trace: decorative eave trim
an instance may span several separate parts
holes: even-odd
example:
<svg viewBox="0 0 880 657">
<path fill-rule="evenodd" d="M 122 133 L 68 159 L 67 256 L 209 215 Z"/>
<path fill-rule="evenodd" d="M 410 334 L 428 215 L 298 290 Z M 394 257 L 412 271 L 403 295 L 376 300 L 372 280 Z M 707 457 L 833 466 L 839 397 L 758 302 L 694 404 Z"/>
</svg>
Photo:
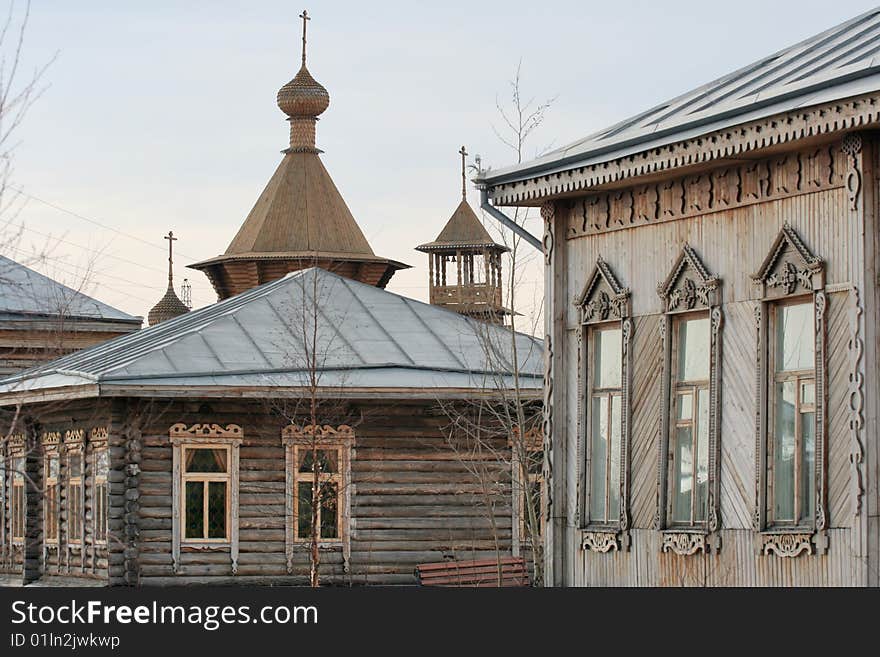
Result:
<svg viewBox="0 0 880 657">
<path fill-rule="evenodd" d="M 545 174 L 523 180 L 495 185 L 484 183 L 494 205 L 536 205 L 556 195 L 587 191 L 600 186 L 718 160 L 739 157 L 747 153 L 798 140 L 826 135 L 880 123 L 880 93 L 872 93 L 844 100 L 798 109 L 704 134 L 697 137 L 637 152 L 630 155 L 556 173 Z"/>
</svg>

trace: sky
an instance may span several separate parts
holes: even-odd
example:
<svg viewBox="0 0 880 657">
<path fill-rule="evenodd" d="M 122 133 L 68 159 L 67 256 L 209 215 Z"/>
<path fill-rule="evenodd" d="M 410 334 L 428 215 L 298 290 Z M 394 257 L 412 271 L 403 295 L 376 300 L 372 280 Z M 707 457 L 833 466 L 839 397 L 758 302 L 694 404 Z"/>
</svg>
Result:
<svg viewBox="0 0 880 657">
<path fill-rule="evenodd" d="M 21 226 L 21 237 L 8 255 L 129 313 L 144 316 L 165 292 L 167 269 L 167 231 L 175 230 L 175 282 L 189 278 L 196 308 L 217 300 L 204 274 L 184 266 L 223 253 L 278 165 L 289 129 L 275 102 L 276 92 L 299 68 L 301 0 L 131 2 L 34 0 L 25 33 L 22 74 L 51 61 L 40 81 L 41 94 L 14 133 L 12 188 L 21 191 L 6 227 Z M 495 134 L 504 128 L 496 105 L 510 102 L 510 81 L 520 64 L 522 96 L 540 102 L 553 99 L 544 121 L 525 146 L 527 158 L 575 140 L 873 8 L 873 3 L 853 0 L 740 1 L 736 3 L 681 0 L 596 2 L 555 0 L 359 2 L 313 0 L 303 5 L 310 11 L 308 69 L 330 92 L 332 102 L 317 126 L 317 142 L 325 164 L 376 254 L 413 265 L 395 275 L 387 289 L 419 300 L 427 300 L 427 256 L 412 249 L 438 235 L 460 198 L 459 148 L 464 145 L 488 167 L 508 166 L 516 156 Z M 540 312 L 541 260 L 534 256 L 523 271 L 520 293 L 526 325 Z M 542 231 L 536 214 L 526 225 L 535 233 Z M 468 199 L 476 208 L 479 195 L 472 188 Z M 12 2 L 18 20 L 25 5 Z"/>
</svg>

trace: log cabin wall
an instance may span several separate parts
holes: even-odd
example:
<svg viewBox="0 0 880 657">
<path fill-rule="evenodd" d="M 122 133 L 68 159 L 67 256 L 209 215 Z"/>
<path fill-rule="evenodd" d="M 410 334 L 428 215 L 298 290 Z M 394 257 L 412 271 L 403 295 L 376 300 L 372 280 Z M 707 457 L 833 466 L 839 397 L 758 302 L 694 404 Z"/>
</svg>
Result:
<svg viewBox="0 0 880 657">
<path fill-rule="evenodd" d="M 129 552 L 129 572 L 137 560 L 137 581 L 143 585 L 215 583 L 242 584 L 303 584 L 308 582 L 309 564 L 308 544 L 294 545 L 288 566 L 285 537 L 285 451 L 280 434 L 286 422 L 261 401 L 206 400 L 195 402 L 155 402 L 150 412 L 141 412 L 137 434 L 140 445 L 138 486 L 126 495 L 138 497 L 137 550 Z M 351 455 L 350 501 L 350 552 L 346 571 L 342 545 L 321 548 L 321 576 L 323 584 L 416 584 L 414 570 L 417 563 L 494 557 L 496 549 L 511 553 L 512 520 L 509 457 L 499 464 L 496 452 L 477 455 L 453 451 L 442 430 L 450 421 L 433 402 L 358 403 L 345 413 L 356 435 Z M 229 545 L 208 550 L 182 547 L 176 572 L 173 561 L 173 451 L 168 429 L 178 422 L 188 427 L 201 423 L 241 426 L 238 479 L 238 554 L 234 574 Z M 484 464 L 494 495 L 486 498 L 481 477 L 475 474 Z M 499 441 L 492 449 L 509 452 L 507 441 Z M 111 583 L 124 583 L 124 569 L 116 580 L 111 566 Z M 129 399 L 128 418 L 135 417 L 130 407 L 137 403 Z M 114 514 L 111 500 L 111 529 Z"/>
<path fill-rule="evenodd" d="M 550 456 L 557 502 L 550 513 L 556 518 L 548 549 L 556 584 L 596 586 L 779 586 L 864 585 L 877 578 L 876 524 L 877 506 L 877 421 L 876 245 L 862 237 L 873 232 L 876 141 L 867 133 L 826 143 L 736 163 L 684 177 L 677 177 L 548 204 L 543 211 L 552 232 L 544 236 L 552 254 L 547 259 L 554 323 L 550 361 L 552 421 L 565 423 L 555 435 L 565 443 Z M 792 557 L 764 554 L 756 526 L 756 396 L 758 371 L 755 310 L 762 296 L 752 279 L 786 223 L 824 263 L 827 394 L 827 549 Z M 656 286 L 665 279 L 687 243 L 712 275 L 720 279 L 722 326 L 720 396 L 720 549 L 681 554 L 663 547 L 663 533 L 655 528 L 658 509 L 658 465 L 661 424 L 663 356 L 661 330 L 665 310 Z M 633 324 L 631 348 L 630 546 L 603 552 L 585 548 L 580 503 L 584 464 L 579 375 L 579 310 L 572 302 L 581 294 L 600 257 L 611 267 L 623 287 L 629 288 Z M 874 321 L 864 322 L 865 303 Z"/>
<path fill-rule="evenodd" d="M 92 579 L 106 581 L 108 573 L 108 541 L 96 540 L 96 495 L 94 462 L 95 448 L 106 445 L 104 434 L 111 422 L 109 402 L 92 400 L 66 403 L 58 402 L 23 409 L 18 424 L 25 443 L 18 447 L 13 439 L 5 447 L 4 458 L 9 467 L 5 470 L 1 534 L 4 539 L 0 562 L 0 573 L 20 575 L 26 562 L 28 566 L 23 573 L 28 581 L 43 579 L 50 581 L 55 577 Z M 13 537 L 13 485 L 17 466 L 12 459 L 24 459 L 27 475 L 25 479 L 25 536 L 23 541 Z M 69 465 L 72 455 L 81 459 L 79 502 L 72 502 Z M 57 458 L 58 470 L 54 480 L 48 476 L 48 461 L 50 454 Z M 54 540 L 46 531 L 51 522 L 56 527 Z M 50 495 L 54 495 L 54 503 L 48 502 Z M 71 536 L 75 527 L 78 538 Z M 55 491 L 47 495 L 50 485 Z"/>
</svg>

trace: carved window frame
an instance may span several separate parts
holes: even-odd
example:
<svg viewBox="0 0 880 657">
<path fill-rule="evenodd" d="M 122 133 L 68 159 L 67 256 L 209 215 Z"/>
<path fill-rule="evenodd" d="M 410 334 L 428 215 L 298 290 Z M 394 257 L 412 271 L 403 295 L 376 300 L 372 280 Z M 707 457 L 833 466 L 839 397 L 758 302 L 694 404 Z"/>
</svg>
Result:
<svg viewBox="0 0 880 657">
<path fill-rule="evenodd" d="M 43 466 L 44 470 L 43 479 L 44 491 L 43 518 L 43 540 L 46 551 L 59 549 L 61 529 L 61 484 L 62 480 L 61 469 L 62 456 L 61 455 L 60 434 L 56 432 L 46 432 L 41 435 L 41 441 L 43 452 Z M 52 464 L 53 460 L 55 464 L 54 473 Z M 50 535 L 54 529 L 54 538 Z"/>
<path fill-rule="evenodd" d="M 774 554 L 781 557 L 795 557 L 801 554 L 824 554 L 827 550 L 827 405 L 826 326 L 825 312 L 827 303 L 825 287 L 825 268 L 823 259 L 814 255 L 787 222 L 778 234 L 761 266 L 752 278 L 756 287 L 758 301 L 754 309 L 756 329 L 756 408 L 755 421 L 756 439 L 755 504 L 752 527 L 758 534 L 758 552 L 763 555 Z M 799 300 L 812 300 L 814 322 L 815 425 L 815 513 L 812 522 L 789 525 L 771 525 L 768 516 L 768 477 L 769 421 L 771 397 L 769 389 L 770 377 L 776 373 L 771 370 L 769 321 L 770 315 L 777 307 Z"/>
<path fill-rule="evenodd" d="M 685 244 L 667 277 L 657 288 L 662 304 L 660 331 L 662 344 L 661 411 L 657 461 L 657 504 L 654 527 L 662 533 L 661 551 L 684 555 L 720 551 L 721 541 L 718 532 L 721 528 L 720 481 L 721 382 L 723 313 L 722 309 L 721 280 L 710 274 L 696 252 L 689 244 Z M 709 371 L 708 483 L 706 520 L 691 526 L 671 526 L 668 519 L 669 473 L 672 462 L 670 455 L 670 440 L 673 421 L 673 351 L 673 325 L 679 318 L 697 312 L 705 312 L 710 322 Z"/>
<path fill-rule="evenodd" d="M 86 478 L 86 464 L 85 433 L 84 429 L 65 430 L 63 440 L 64 448 L 63 503 L 65 542 L 67 554 L 67 566 L 70 567 L 70 553 L 79 552 L 81 556 L 85 540 L 86 521 L 85 516 Z M 72 476 L 71 458 L 79 459 L 79 476 Z M 78 531 L 78 537 L 74 538 L 74 529 Z"/>
<path fill-rule="evenodd" d="M 108 437 L 109 433 L 107 427 L 95 427 L 90 432 L 90 440 L 91 452 L 90 456 L 91 468 L 92 498 L 92 537 L 93 549 L 97 547 L 106 547 L 109 533 L 109 479 L 110 459 L 108 445 Z M 105 468 L 99 467 L 102 453 L 105 457 Z"/>
<path fill-rule="evenodd" d="M 8 450 L 6 461 L 8 469 L 7 482 L 9 494 L 8 502 L 9 516 L 9 545 L 12 552 L 23 549 L 25 532 L 27 498 L 24 474 L 26 453 L 26 438 L 24 434 L 15 434 L 9 437 Z M 21 535 L 16 530 L 17 526 L 21 528 Z"/>
<path fill-rule="evenodd" d="M 223 426 L 213 423 L 198 423 L 188 426 L 181 422 L 173 425 L 168 431 L 173 452 L 172 530 L 172 566 L 174 574 L 182 574 L 180 555 L 182 549 L 208 551 L 229 549 L 233 576 L 237 574 L 239 553 L 239 451 L 243 438 L 242 428 L 236 424 L 230 424 Z M 185 448 L 228 448 L 228 482 L 228 540 L 210 539 L 183 539 L 183 476 L 184 452 Z"/>
<path fill-rule="evenodd" d="M 604 553 L 629 548 L 630 508 L 629 491 L 631 428 L 632 337 L 634 326 L 631 314 L 631 291 L 620 284 L 609 265 L 600 256 L 582 292 L 574 301 L 578 314 L 577 342 L 578 347 L 578 466 L 581 471 L 578 480 L 580 487 L 578 498 L 582 549 Z M 619 326 L 621 331 L 621 422 L 619 492 L 619 512 L 617 522 L 592 523 L 589 516 L 590 468 L 588 464 L 591 455 L 592 425 L 592 373 L 594 360 L 592 347 L 594 331 Z"/>
<path fill-rule="evenodd" d="M 310 546 L 310 539 L 297 539 L 296 534 L 296 499 L 297 465 L 296 454 L 298 449 L 315 447 L 321 450 L 338 450 L 339 456 L 338 470 L 340 475 L 339 503 L 338 539 L 319 539 L 318 544 L 320 549 L 342 549 L 344 572 L 349 572 L 351 548 L 351 464 L 355 442 L 355 432 L 349 425 L 340 425 L 335 428 L 328 425 L 308 425 L 301 427 L 293 423 L 282 428 L 281 438 L 285 453 L 285 549 L 288 575 L 294 573 L 294 557 L 297 547 Z"/>
</svg>

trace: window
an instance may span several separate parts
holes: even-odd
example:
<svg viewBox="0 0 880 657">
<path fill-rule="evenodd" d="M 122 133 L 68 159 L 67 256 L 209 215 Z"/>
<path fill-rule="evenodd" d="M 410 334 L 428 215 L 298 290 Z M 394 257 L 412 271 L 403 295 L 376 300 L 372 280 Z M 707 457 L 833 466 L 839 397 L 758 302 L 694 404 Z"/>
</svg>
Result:
<svg viewBox="0 0 880 657">
<path fill-rule="evenodd" d="M 207 550 L 229 551 L 232 575 L 237 573 L 239 552 L 238 502 L 239 486 L 239 452 L 243 437 L 242 427 L 235 424 L 198 423 L 190 426 L 177 422 L 168 430 L 173 452 L 172 531 L 172 566 L 175 573 L 181 573 L 181 547 L 187 545 Z"/>
<path fill-rule="evenodd" d="M 710 274 L 693 248 L 685 244 L 666 279 L 657 290 L 663 302 L 664 315 L 659 324 L 662 343 L 661 414 L 661 433 L 658 447 L 657 514 L 654 525 L 663 532 L 661 550 L 685 556 L 716 551 L 722 546 L 717 531 L 721 528 L 720 485 L 720 426 L 721 331 L 723 323 L 721 281 Z"/>
<path fill-rule="evenodd" d="M 770 347 L 772 366 L 772 380 L 770 388 L 772 416 L 768 460 L 770 470 L 769 483 L 769 520 L 772 525 L 800 525 L 811 524 L 815 508 L 815 492 L 816 385 L 815 358 L 814 308 L 812 302 L 774 305 L 770 316 L 772 341 Z"/>
<path fill-rule="evenodd" d="M 794 557 L 802 553 L 825 553 L 828 547 L 826 529 L 828 525 L 826 412 L 826 296 L 823 260 L 812 254 L 798 234 L 786 223 L 770 247 L 767 256 L 753 279 L 760 288 L 761 298 L 754 310 L 757 329 L 758 402 L 756 406 L 757 450 L 756 486 L 757 496 L 753 526 L 760 533 L 760 550 L 763 555 Z"/>
<path fill-rule="evenodd" d="M 83 500 L 84 496 L 83 473 L 83 462 L 81 450 L 67 452 L 68 473 L 67 502 L 67 533 L 68 542 L 72 544 L 81 544 L 83 535 Z"/>
<path fill-rule="evenodd" d="M 678 316 L 674 323 L 674 342 L 675 346 L 672 426 L 671 430 L 672 442 L 672 474 L 670 478 L 670 525 L 695 526 L 707 520 L 709 440 L 709 381 L 710 359 L 710 322 L 706 314 Z"/>
<path fill-rule="evenodd" d="M 0 445 L 0 542 L 0 554 L 5 553 L 6 543 L 6 505 L 7 495 L 6 486 L 8 479 L 6 475 L 7 460 L 5 452 L 3 451 L 5 446 Z"/>
<path fill-rule="evenodd" d="M 596 327 L 591 329 L 591 379 L 589 449 L 588 453 L 590 477 L 589 502 L 589 522 L 601 524 L 617 523 L 620 515 L 620 496 L 622 421 L 622 331 L 618 325 L 613 327 Z"/>
<path fill-rule="evenodd" d="M 629 527 L 630 361 L 631 341 L 634 325 L 630 313 L 630 291 L 619 283 L 608 263 L 599 258 L 581 294 L 575 301 L 580 313 L 580 325 L 578 329 L 578 360 L 581 365 L 578 375 L 578 453 L 581 487 L 578 512 L 583 532 L 583 548 L 602 552 L 619 549 L 629 544 Z"/>
<path fill-rule="evenodd" d="M 294 447 L 296 467 L 295 478 L 295 490 L 294 521 L 295 533 L 294 540 L 300 541 L 310 539 L 312 535 L 312 524 L 315 519 L 319 538 L 323 540 L 340 540 L 341 510 L 340 497 L 342 490 L 342 479 L 340 468 L 342 447 L 323 448 L 314 450 L 310 447 L 298 445 Z"/>
<path fill-rule="evenodd" d="M 230 473 L 229 468 L 230 447 L 226 446 L 184 446 L 183 453 L 182 492 L 183 540 L 201 542 L 218 541 L 229 542 Z"/>
<path fill-rule="evenodd" d="M 16 457 L 11 459 L 11 463 L 13 468 L 12 477 L 12 486 L 10 504 L 10 510 L 12 529 L 12 538 L 13 542 L 23 542 L 25 535 L 26 513 L 26 502 L 24 472 L 25 465 L 25 461 L 24 457 Z"/>
<path fill-rule="evenodd" d="M 109 498 L 108 489 L 109 455 L 107 448 L 103 447 L 95 450 L 93 454 L 95 466 L 94 491 L 94 537 L 96 543 L 106 543 L 108 531 L 108 512 Z"/>
<path fill-rule="evenodd" d="M 59 515 L 58 498 L 60 457 L 56 449 L 46 452 L 44 473 L 45 481 L 44 514 L 44 539 L 46 543 L 57 544 L 59 537 Z"/>
<path fill-rule="evenodd" d="M 344 562 L 348 562 L 350 545 L 348 532 L 350 467 L 350 456 L 354 441 L 354 431 L 345 424 L 336 428 L 326 425 L 301 427 L 291 424 L 282 429 L 282 443 L 285 447 L 286 471 L 286 551 L 288 571 L 292 572 L 293 554 L 297 545 L 310 542 L 313 537 L 313 516 L 317 519 L 316 539 L 321 543 L 330 546 L 341 546 Z"/>
</svg>

